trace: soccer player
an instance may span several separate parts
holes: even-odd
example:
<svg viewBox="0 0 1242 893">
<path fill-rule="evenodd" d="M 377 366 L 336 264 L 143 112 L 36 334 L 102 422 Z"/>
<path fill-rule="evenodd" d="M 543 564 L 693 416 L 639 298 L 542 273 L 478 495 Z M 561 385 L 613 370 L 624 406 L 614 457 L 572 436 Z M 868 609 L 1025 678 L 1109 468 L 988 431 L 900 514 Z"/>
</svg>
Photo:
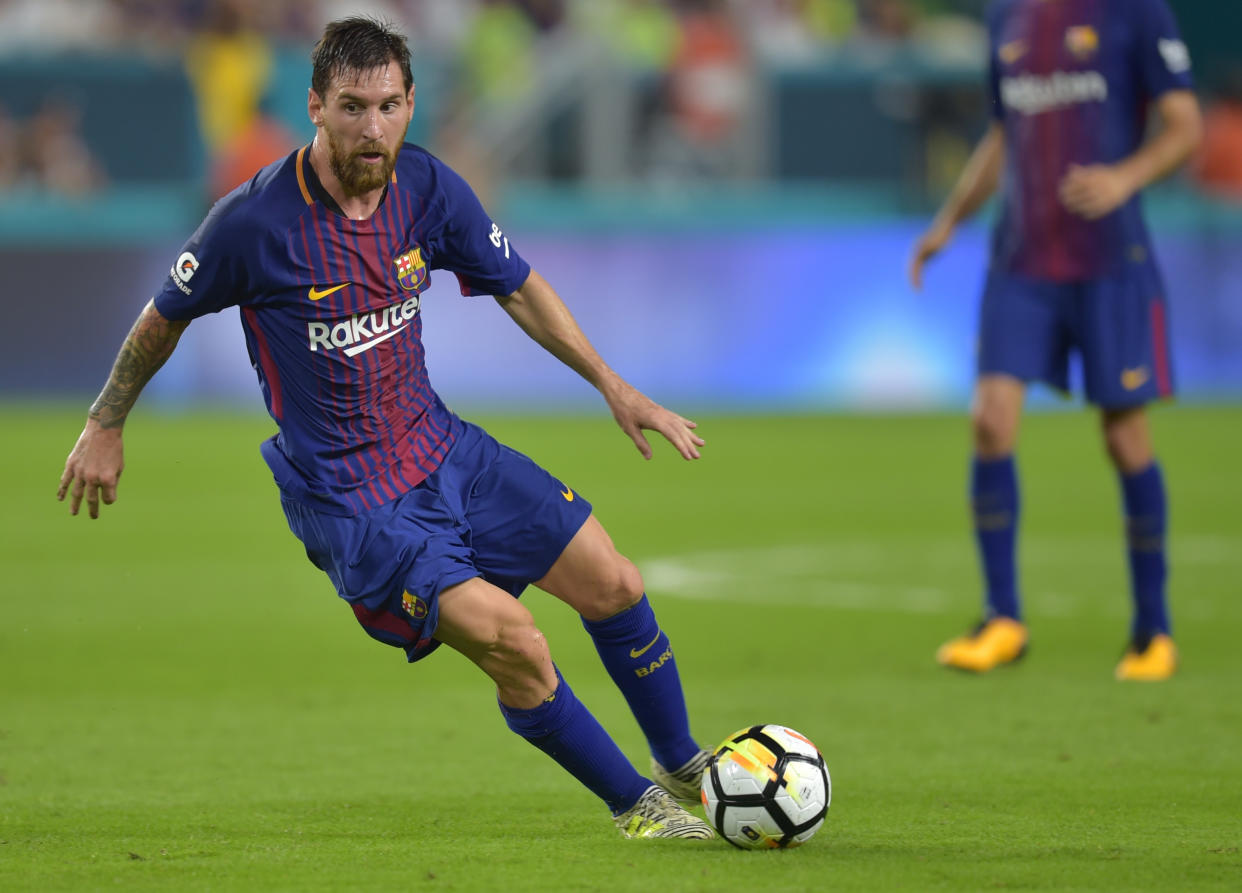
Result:
<svg viewBox="0 0 1242 893">
<path fill-rule="evenodd" d="M 985 617 L 973 631 L 940 647 L 936 658 L 945 666 L 981 673 L 1018 659 L 1027 648 L 1028 632 L 1022 620 L 1015 555 L 1020 496 L 1014 457 L 1025 390 L 1029 382 L 1041 381 L 1067 391 L 1069 354 L 1081 357 L 1086 399 L 1099 407 L 1104 444 L 1120 479 L 1134 610 L 1129 642 L 1114 675 L 1121 680 L 1163 680 L 1175 672 L 1177 660 L 1166 602 L 1166 490 L 1148 429 L 1145 404 L 1173 393 L 1164 291 L 1140 209 L 1139 191 L 1181 164 L 1196 147 L 1201 127 L 1186 48 L 1165 0 L 994 0 L 988 11 L 992 122 L 937 216 L 914 247 L 909 274 L 918 289 L 925 263 L 949 243 L 957 224 L 974 212 L 1001 182 L 1002 201 L 982 303 L 972 423 L 974 452 L 970 482 L 976 536 L 986 587 Z M 1149 106 L 1159 123 L 1150 134 L 1145 130 Z"/>
<path fill-rule="evenodd" d="M 115 500 L 122 467 L 122 427 L 143 386 L 170 355 L 191 319 L 237 305 L 254 370 L 278 433 L 260 447 L 278 486 L 288 524 L 369 635 L 419 661 L 442 643 L 464 654 L 492 679 L 508 727 L 553 758 L 607 805 L 624 837 L 711 838 L 712 829 L 675 802 L 698 799 L 700 773 L 709 757 L 692 739 L 678 669 L 667 635 L 659 628 L 635 565 L 619 554 L 585 498 L 528 459 L 449 411 L 429 383 L 421 337 L 420 302 L 434 268 L 455 272 L 464 295 L 491 295 L 529 336 L 599 389 L 619 425 L 646 458 L 652 456 L 643 429 L 662 434 L 686 460 L 700 456 L 696 424 L 653 402 L 619 377 L 597 354 L 551 286 L 521 258 L 507 234 L 490 219 L 467 184 L 441 161 L 404 139 L 415 105 L 407 39 L 384 22 L 355 17 L 330 23 L 315 48 L 307 111 L 317 133 L 310 144 L 268 167 L 218 202 L 178 255 L 161 290 L 140 313 L 67 461 L 57 494 L 76 515 L 84 498 L 92 518 Z M 562 677 L 532 616 L 516 598 L 531 583 L 576 609 L 651 746 L 653 783 L 634 768 Z"/>
</svg>

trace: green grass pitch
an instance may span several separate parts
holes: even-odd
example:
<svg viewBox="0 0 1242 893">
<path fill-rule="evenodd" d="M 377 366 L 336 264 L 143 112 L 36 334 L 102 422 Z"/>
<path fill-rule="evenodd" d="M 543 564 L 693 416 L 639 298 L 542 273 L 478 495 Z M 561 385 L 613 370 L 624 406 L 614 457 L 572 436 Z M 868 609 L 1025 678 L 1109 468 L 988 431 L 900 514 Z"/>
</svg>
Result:
<svg viewBox="0 0 1242 893">
<path fill-rule="evenodd" d="M 1116 487 L 1088 412 L 1034 413 L 1024 424 L 1023 582 L 1033 647 L 1023 664 L 976 679 L 936 668 L 933 649 L 977 616 L 978 583 L 964 500 L 968 435 L 963 416 L 702 417 L 703 460 L 686 464 L 666 447 L 645 464 L 603 411 L 589 418 L 479 418 L 500 438 L 529 453 L 591 500 L 622 551 L 637 561 L 680 661 L 696 735 L 707 745 L 752 722 L 788 723 L 820 744 L 835 780 L 827 826 L 800 850 L 747 854 L 722 843 L 622 841 L 598 802 L 544 756 L 506 730 L 485 677 L 447 650 L 415 667 L 365 636 L 287 529 L 257 444 L 272 428 L 265 418 L 137 412 L 129 424 L 121 499 L 96 522 L 70 517 L 53 492 L 84 413 L 12 406 L 1 410 L 4 505 L 0 535 L 0 890 L 707 890 L 1242 889 L 1242 408 L 1162 407 L 1152 419 L 1172 492 L 1172 599 L 1183 672 L 1165 685 L 1116 684 L 1112 676 L 1129 617 Z M 568 680 L 641 769 L 647 766 L 642 739 L 570 610 L 534 589 L 526 595 Z"/>
</svg>

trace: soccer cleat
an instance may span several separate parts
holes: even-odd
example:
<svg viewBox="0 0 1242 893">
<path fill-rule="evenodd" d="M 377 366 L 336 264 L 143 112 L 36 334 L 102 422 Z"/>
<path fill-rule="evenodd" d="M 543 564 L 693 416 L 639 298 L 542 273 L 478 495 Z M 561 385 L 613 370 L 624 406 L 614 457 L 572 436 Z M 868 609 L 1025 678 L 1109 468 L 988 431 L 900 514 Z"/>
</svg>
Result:
<svg viewBox="0 0 1242 893">
<path fill-rule="evenodd" d="M 1009 617 L 997 616 L 981 622 L 970 634 L 948 641 L 937 650 L 936 659 L 942 666 L 978 673 L 987 672 L 998 666 L 1016 661 L 1026 653 L 1028 636 L 1025 625 Z"/>
<path fill-rule="evenodd" d="M 1138 636 L 1132 641 L 1115 670 L 1115 679 L 1122 681 L 1162 681 L 1173 675 L 1177 667 L 1178 659 L 1177 650 L 1169 634 L 1159 634 Z"/>
<path fill-rule="evenodd" d="M 679 768 L 671 772 L 665 769 L 653 758 L 651 762 L 652 779 L 675 799 L 684 803 L 700 803 L 700 797 L 703 772 L 711 762 L 713 755 L 711 751 L 701 749 L 697 754 Z"/>
<path fill-rule="evenodd" d="M 646 790 L 632 808 L 612 818 L 625 838 L 668 838 L 709 839 L 715 837 L 715 833 L 708 824 L 688 812 L 675 802 L 668 792 L 653 784 Z"/>
</svg>

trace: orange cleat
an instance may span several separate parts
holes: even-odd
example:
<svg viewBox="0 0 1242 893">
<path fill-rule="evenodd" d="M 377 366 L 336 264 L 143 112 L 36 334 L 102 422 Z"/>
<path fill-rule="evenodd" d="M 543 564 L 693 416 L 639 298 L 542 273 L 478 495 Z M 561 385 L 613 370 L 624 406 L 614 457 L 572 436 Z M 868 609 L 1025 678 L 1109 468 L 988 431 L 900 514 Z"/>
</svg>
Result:
<svg viewBox="0 0 1242 893">
<path fill-rule="evenodd" d="M 976 673 L 984 673 L 998 666 L 1014 662 L 1021 658 L 1027 650 L 1028 633 L 1024 624 L 1009 617 L 997 616 L 981 622 L 970 634 L 949 641 L 939 648 L 936 655 L 937 661 L 944 666 Z"/>
<path fill-rule="evenodd" d="M 1115 671 L 1115 678 L 1122 681 L 1162 681 L 1172 676 L 1176 670 L 1178 661 L 1177 650 L 1170 636 L 1160 632 L 1144 641 L 1144 637 L 1138 637 L 1130 644 Z"/>
</svg>

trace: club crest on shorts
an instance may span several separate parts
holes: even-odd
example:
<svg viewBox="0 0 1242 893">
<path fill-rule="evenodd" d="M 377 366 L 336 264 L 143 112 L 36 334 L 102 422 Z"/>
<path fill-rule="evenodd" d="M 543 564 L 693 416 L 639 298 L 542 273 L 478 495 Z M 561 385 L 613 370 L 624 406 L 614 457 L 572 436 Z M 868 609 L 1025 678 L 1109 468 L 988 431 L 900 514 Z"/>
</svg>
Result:
<svg viewBox="0 0 1242 893">
<path fill-rule="evenodd" d="M 1133 391 L 1138 389 L 1148 382 L 1150 375 L 1146 366 L 1142 365 L 1136 367 L 1123 369 L 1120 378 L 1122 386 L 1128 391 Z"/>
<path fill-rule="evenodd" d="M 403 591 L 402 600 L 402 604 L 405 611 L 412 617 L 417 620 L 422 620 L 426 618 L 428 611 L 428 606 L 424 601 L 418 598 L 407 591 Z"/>
<path fill-rule="evenodd" d="M 406 290 L 421 290 L 427 281 L 428 272 L 425 261 L 421 256 L 421 247 L 416 247 L 397 257 L 393 262 L 396 268 L 398 281 L 402 288 Z"/>
</svg>

